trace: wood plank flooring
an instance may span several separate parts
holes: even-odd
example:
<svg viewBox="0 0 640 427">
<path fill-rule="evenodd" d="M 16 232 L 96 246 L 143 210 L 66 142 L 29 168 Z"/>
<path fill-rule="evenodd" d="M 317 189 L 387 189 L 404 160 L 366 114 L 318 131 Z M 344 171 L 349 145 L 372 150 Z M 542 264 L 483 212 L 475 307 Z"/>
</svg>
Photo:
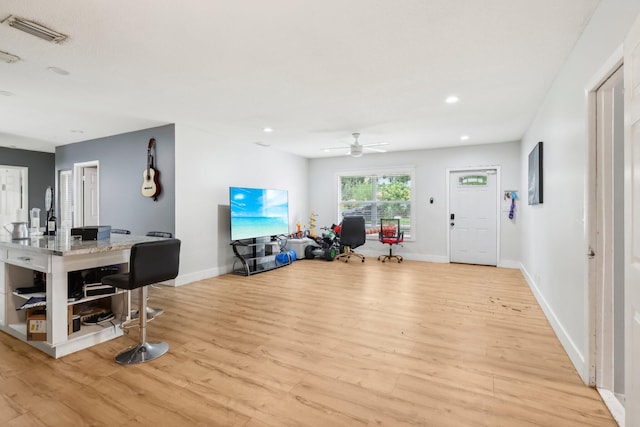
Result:
<svg viewBox="0 0 640 427">
<path fill-rule="evenodd" d="M 151 289 L 151 305 L 164 308 L 166 313 L 148 325 L 149 341 L 163 340 L 170 344 L 169 354 L 145 364 L 123 367 L 113 362 L 114 355 L 135 341 L 138 332 L 56 360 L 0 332 L 0 426 L 21 426 L 363 426 L 612 426 L 616 425 L 596 391 L 583 385 L 518 270 L 489 267 L 415 262 L 381 263 L 370 257 L 365 263 L 301 260 L 288 267 L 249 277 L 226 275 L 177 288 Z"/>
</svg>

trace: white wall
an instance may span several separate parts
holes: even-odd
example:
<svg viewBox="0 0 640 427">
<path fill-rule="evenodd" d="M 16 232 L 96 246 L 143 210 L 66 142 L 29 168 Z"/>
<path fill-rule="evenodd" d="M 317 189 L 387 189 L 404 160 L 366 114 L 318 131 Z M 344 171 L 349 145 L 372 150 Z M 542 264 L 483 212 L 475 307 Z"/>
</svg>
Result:
<svg viewBox="0 0 640 427">
<path fill-rule="evenodd" d="M 530 128 L 522 140 L 521 167 L 521 188 L 527 187 L 528 154 L 538 141 L 544 141 L 544 204 L 535 206 L 522 205 L 522 270 L 559 338 L 584 381 L 588 380 L 588 364 L 585 360 L 588 349 L 587 296 L 587 255 L 588 245 L 585 227 L 585 202 L 587 163 L 587 86 L 601 67 L 622 42 L 635 17 L 640 11 L 640 0 L 603 0 L 562 68 Z"/>
<path fill-rule="evenodd" d="M 415 167 L 415 231 L 416 237 L 415 241 L 404 241 L 404 247 L 393 250 L 407 259 L 427 261 L 448 262 L 447 245 L 447 229 L 448 225 L 446 207 L 447 194 L 446 179 L 446 168 L 456 168 L 494 166 L 501 166 L 502 180 L 498 189 L 501 195 L 503 190 L 518 190 L 521 195 L 524 189 L 520 184 L 520 142 L 496 144 L 378 154 L 366 154 L 358 159 L 345 156 L 310 160 L 309 180 L 310 210 L 318 213 L 317 226 L 329 226 L 333 223 L 339 221 L 337 210 L 337 173 L 347 171 L 402 167 Z M 498 265 L 509 267 L 518 266 L 520 261 L 520 246 L 519 235 L 520 224 L 519 211 L 513 221 L 508 219 L 507 212 L 501 212 L 501 256 Z M 388 252 L 388 247 L 381 244 L 374 239 L 369 241 L 357 251 L 367 255 L 378 255 Z M 429 203 L 430 197 L 434 197 L 434 204 Z M 517 208 L 521 207 L 522 202 L 518 201 Z M 302 218 L 303 222 L 308 223 L 308 219 Z"/>
<path fill-rule="evenodd" d="M 295 218 L 306 215 L 308 202 L 307 186 L 308 160 L 270 148 L 258 146 L 250 142 L 243 144 L 232 144 L 213 134 L 181 124 L 175 125 L 176 212 L 176 236 L 182 240 L 180 274 L 175 283 L 179 285 L 230 272 L 233 261 L 233 253 L 230 244 L 229 211 L 229 186 L 287 189 L 289 197 L 290 229 L 295 231 Z"/>
</svg>

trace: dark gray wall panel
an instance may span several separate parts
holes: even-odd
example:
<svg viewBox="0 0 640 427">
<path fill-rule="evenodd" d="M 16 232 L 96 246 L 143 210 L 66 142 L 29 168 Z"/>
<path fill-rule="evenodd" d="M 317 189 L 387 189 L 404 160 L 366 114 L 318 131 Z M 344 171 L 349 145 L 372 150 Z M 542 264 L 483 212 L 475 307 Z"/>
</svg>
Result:
<svg viewBox="0 0 640 427">
<path fill-rule="evenodd" d="M 100 210 L 100 225 L 109 225 L 115 228 L 129 229 L 133 234 L 144 234 L 151 230 L 175 232 L 175 128 L 173 124 L 159 127 L 56 147 L 55 168 L 57 174 L 61 170 L 73 170 L 74 164 L 99 160 Z M 159 180 L 163 191 L 156 201 L 141 195 L 143 176 L 146 165 L 148 143 L 151 137 L 156 138 L 156 150 L 155 165 L 160 173 Z"/>
</svg>

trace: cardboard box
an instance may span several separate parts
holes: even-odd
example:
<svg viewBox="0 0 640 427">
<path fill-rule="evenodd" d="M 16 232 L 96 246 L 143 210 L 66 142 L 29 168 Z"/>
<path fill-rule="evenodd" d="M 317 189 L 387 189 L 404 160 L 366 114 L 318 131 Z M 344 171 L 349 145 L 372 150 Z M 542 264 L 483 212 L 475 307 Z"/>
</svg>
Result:
<svg viewBox="0 0 640 427">
<path fill-rule="evenodd" d="M 69 305 L 68 308 L 68 335 L 71 335 L 73 332 L 73 305 Z"/>
<path fill-rule="evenodd" d="M 27 309 L 26 317 L 27 333 L 27 341 L 46 341 L 47 337 L 46 330 L 47 326 L 46 313 L 46 309 L 42 307 L 34 307 L 36 308 Z"/>
</svg>

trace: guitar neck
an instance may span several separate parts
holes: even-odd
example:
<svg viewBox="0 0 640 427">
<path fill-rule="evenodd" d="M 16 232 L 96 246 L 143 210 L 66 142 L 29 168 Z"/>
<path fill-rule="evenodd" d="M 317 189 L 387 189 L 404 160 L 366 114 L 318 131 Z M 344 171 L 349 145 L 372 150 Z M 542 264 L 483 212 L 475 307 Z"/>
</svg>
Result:
<svg viewBox="0 0 640 427">
<path fill-rule="evenodd" d="M 155 138 L 151 138 L 149 141 L 148 147 L 147 158 L 147 177 L 149 180 L 150 174 L 150 169 L 152 166 L 152 158 L 151 151 L 155 146 L 155 142 L 156 142 Z"/>
</svg>

